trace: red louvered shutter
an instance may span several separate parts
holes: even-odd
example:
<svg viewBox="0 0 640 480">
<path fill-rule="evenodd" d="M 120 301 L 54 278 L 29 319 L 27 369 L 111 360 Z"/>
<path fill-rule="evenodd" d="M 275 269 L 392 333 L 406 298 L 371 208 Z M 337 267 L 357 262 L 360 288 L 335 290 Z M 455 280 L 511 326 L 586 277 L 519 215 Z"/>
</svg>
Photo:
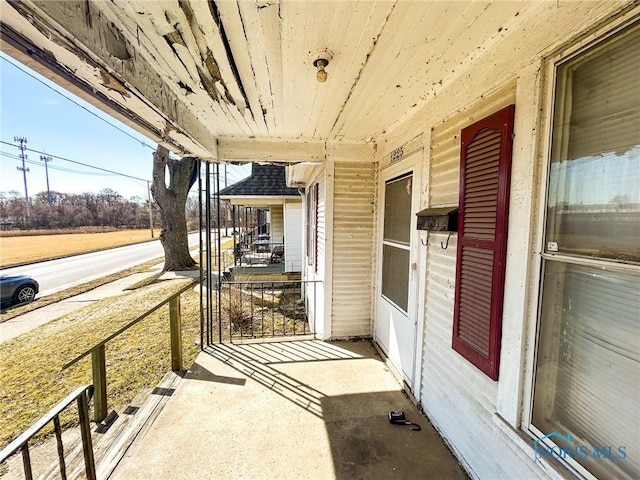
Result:
<svg viewBox="0 0 640 480">
<path fill-rule="evenodd" d="M 460 199 L 453 337 L 453 348 L 495 381 L 498 377 L 505 268 L 513 124 L 515 106 L 512 105 L 462 130 L 461 139 Z"/>
</svg>

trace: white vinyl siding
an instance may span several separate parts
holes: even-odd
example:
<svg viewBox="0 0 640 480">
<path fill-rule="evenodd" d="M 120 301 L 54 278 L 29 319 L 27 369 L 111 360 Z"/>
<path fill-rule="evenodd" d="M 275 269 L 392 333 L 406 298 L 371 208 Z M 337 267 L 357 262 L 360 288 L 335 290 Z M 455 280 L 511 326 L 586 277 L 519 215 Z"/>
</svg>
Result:
<svg viewBox="0 0 640 480">
<path fill-rule="evenodd" d="M 410 111 L 376 140 L 381 163 L 395 147 L 421 134 L 425 136 L 426 153 L 421 171 L 420 208 L 458 205 L 459 185 L 460 136 L 461 129 L 512 103 L 516 104 L 510 202 L 509 232 L 500 375 L 498 381 L 492 381 L 451 348 L 455 291 L 457 233 L 452 235 L 446 250 L 441 247 L 447 240 L 447 233 L 420 233 L 418 268 L 420 274 L 418 332 L 419 385 L 416 389 L 417 401 L 473 479 L 575 479 L 573 473 L 558 462 L 534 461 L 533 438 L 525 434 L 531 390 L 530 386 L 534 359 L 538 285 L 541 266 L 534 256 L 542 236 L 540 221 L 545 178 L 543 155 L 547 149 L 546 129 L 552 93 L 548 88 L 550 67 L 546 58 L 567 47 L 574 50 L 596 35 L 608 33 L 615 25 L 604 22 L 620 15 L 619 4 L 588 3 L 588 12 L 573 11 L 576 2 L 555 9 L 557 16 L 563 15 L 562 22 L 552 26 L 541 25 L 523 32 L 511 28 L 498 34 L 511 37 L 500 50 L 492 47 L 460 66 L 465 70 L 414 112 Z M 624 21 L 640 14 L 637 5 Z"/>
<path fill-rule="evenodd" d="M 429 172 L 429 207 L 448 206 L 457 206 L 459 194 L 460 136 L 462 128 L 479 120 L 505 107 L 515 100 L 515 83 L 510 83 L 491 94 L 491 98 L 476 109 L 472 111 L 453 116 L 441 122 L 435 126 L 432 133 Z"/>
<path fill-rule="evenodd" d="M 285 235 L 285 272 L 302 272 L 302 247 L 303 243 L 302 226 L 302 203 L 287 201 L 285 204 L 284 221 Z"/>
<path fill-rule="evenodd" d="M 334 169 L 333 263 L 332 338 L 371 335 L 371 311 L 373 276 L 374 224 L 375 164 L 358 162 L 337 162 Z"/>
<path fill-rule="evenodd" d="M 284 239 L 284 214 L 282 205 L 272 205 L 270 208 L 270 243 L 275 244 L 282 244 Z"/>
<path fill-rule="evenodd" d="M 473 478 L 534 478 L 541 474 L 529 455 L 525 440 L 520 442 L 520 447 L 514 444 L 496 418 L 498 383 L 492 380 L 452 349 L 452 341 L 455 289 L 457 234 L 451 234 L 447 249 L 443 249 L 441 245 L 447 242 L 448 232 L 428 234 L 428 245 L 423 252 L 426 262 L 424 322 L 420 399 L 427 413 L 467 465 L 474 466 Z M 509 83 L 461 112 L 436 124 L 432 131 L 429 170 L 429 206 L 457 206 L 459 193 L 460 135 L 463 128 L 515 102 L 515 85 Z M 495 457 L 496 448 L 501 451 L 500 462 L 487 460 Z"/>
</svg>

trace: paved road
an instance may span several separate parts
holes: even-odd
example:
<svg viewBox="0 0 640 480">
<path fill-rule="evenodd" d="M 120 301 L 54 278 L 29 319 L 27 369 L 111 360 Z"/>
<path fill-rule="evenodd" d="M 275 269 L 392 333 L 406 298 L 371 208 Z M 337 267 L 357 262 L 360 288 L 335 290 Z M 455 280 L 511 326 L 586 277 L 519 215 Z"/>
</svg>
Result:
<svg viewBox="0 0 640 480">
<path fill-rule="evenodd" d="M 40 292 L 38 296 L 43 296 L 123 270 L 159 257 L 165 256 L 159 240 L 139 244 L 115 248 L 96 252 L 36 263 L 19 267 L 0 270 L 2 274 L 8 274 L 21 273 L 31 275 L 40 283 Z M 189 244 L 193 246 L 198 244 L 199 238 L 199 233 L 191 233 L 189 237 Z"/>
</svg>

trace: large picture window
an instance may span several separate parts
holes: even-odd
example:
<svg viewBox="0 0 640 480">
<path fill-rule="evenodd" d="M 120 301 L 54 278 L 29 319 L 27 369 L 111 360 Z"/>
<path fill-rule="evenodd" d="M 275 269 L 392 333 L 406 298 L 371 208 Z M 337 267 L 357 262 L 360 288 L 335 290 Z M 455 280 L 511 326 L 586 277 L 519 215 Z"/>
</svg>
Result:
<svg viewBox="0 0 640 480">
<path fill-rule="evenodd" d="M 385 187 L 385 199 L 382 267 L 382 295 L 406 313 L 408 306 L 410 254 L 412 182 L 412 175 L 406 175 L 401 177 L 387 181 Z"/>
<path fill-rule="evenodd" d="M 543 435 L 550 436 L 565 450 L 576 452 L 576 446 L 587 448 L 567 457 L 600 478 L 640 478 L 640 309 L 640 67 L 640 27 L 635 26 L 559 65 L 557 69 L 542 278 L 538 343 L 531 425 Z"/>
</svg>

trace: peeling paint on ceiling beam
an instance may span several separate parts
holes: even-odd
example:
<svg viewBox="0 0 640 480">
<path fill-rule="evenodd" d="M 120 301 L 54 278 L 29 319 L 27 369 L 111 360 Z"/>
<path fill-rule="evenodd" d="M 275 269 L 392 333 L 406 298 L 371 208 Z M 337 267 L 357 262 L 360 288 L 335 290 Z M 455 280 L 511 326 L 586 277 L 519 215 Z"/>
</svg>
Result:
<svg viewBox="0 0 640 480">
<path fill-rule="evenodd" d="M 163 142 L 173 153 L 182 154 L 187 152 L 211 159 L 212 148 L 205 148 L 192 137 L 187 135 L 177 124 L 169 139 L 163 136 L 163 126 L 167 117 L 150 103 L 145 96 L 122 81 L 110 72 L 118 73 L 111 69 L 108 62 L 100 63 L 100 58 L 85 50 L 76 37 L 60 26 L 73 23 L 67 20 L 70 15 L 77 19 L 76 25 L 85 25 L 83 19 L 85 10 L 83 2 L 44 2 L 47 7 L 53 6 L 56 17 L 40 11 L 36 5 L 17 3 L 8 3 L 2 0 L 2 15 L 0 26 L 2 33 L 2 51 L 69 91 L 156 142 Z M 103 23 L 93 20 L 94 30 L 103 25 L 102 33 L 113 28 L 113 24 L 106 19 L 101 11 L 96 15 Z M 103 56 L 123 65 L 129 63 L 118 60 L 103 50 Z M 98 35 L 99 39 L 104 43 L 105 35 Z"/>
<path fill-rule="evenodd" d="M 89 84 L 80 79 L 64 65 L 60 64 L 52 53 L 36 45 L 17 32 L 10 26 L 2 22 L 0 28 L 3 44 L 3 50 L 23 63 L 27 64 L 47 78 L 51 78 L 52 73 L 56 78 L 57 83 L 86 101 L 95 105 L 97 101 L 102 109 L 124 123 L 138 130 L 155 141 L 159 141 L 163 134 L 146 120 L 120 105 Z M 125 96 L 130 96 L 127 90 L 123 91 L 123 85 L 97 65 L 93 64 L 92 60 L 82 55 L 83 60 L 98 69 L 101 75 L 107 75 L 103 79 L 106 87 L 117 91 Z M 33 61 L 45 67 L 47 71 L 43 71 L 33 64 Z M 177 150 L 178 146 L 169 142 L 173 150 Z"/>
<path fill-rule="evenodd" d="M 100 68 L 100 73 L 102 80 L 103 85 L 107 88 L 114 91 L 118 92 L 125 97 L 131 97 L 128 91 L 124 85 L 114 77 L 104 70 L 105 69 Z"/>
<path fill-rule="evenodd" d="M 194 82 L 200 81 L 204 89 L 214 101 L 218 102 L 222 99 L 228 103 L 235 106 L 236 102 L 227 85 L 222 75 L 220 68 L 211 51 L 206 45 L 206 41 L 201 38 L 201 27 L 188 0 L 180 0 L 179 5 L 183 12 L 188 23 L 190 32 L 198 48 L 198 51 L 192 51 L 189 47 L 187 40 L 184 37 L 183 29 L 177 29 L 164 35 L 165 38 L 176 55 L 181 61 L 188 71 L 195 71 L 197 78 L 192 74 Z M 220 83 L 224 92 L 221 96 L 215 84 Z M 176 48 L 176 45 L 182 45 L 185 49 L 184 54 Z M 198 58 L 185 58 L 189 55 L 198 55 Z M 202 64 L 206 68 L 201 68 Z"/>
<path fill-rule="evenodd" d="M 243 97 L 244 102 L 254 121 L 255 121 L 255 117 L 251 108 L 242 80 L 240 76 L 228 38 L 217 6 L 215 0 L 210 0 L 208 4 L 214 21 L 217 26 L 220 33 L 220 38 L 223 44 L 231 70 L 232 70 L 236 83 Z"/>
</svg>

